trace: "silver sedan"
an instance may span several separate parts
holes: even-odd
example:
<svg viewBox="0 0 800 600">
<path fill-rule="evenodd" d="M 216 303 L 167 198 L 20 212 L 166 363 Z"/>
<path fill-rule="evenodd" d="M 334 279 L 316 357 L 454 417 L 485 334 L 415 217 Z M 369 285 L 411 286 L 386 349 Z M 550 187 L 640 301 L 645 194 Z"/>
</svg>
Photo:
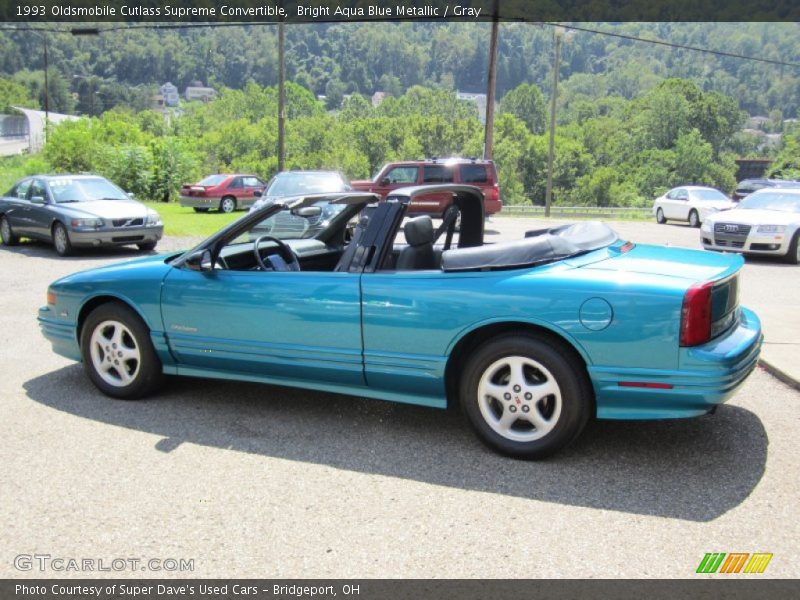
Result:
<svg viewBox="0 0 800 600">
<path fill-rule="evenodd" d="M 163 234 L 163 224 L 158 213 L 132 198 L 118 187 L 102 177 L 89 175 L 43 175 L 21 179 L 0 201 L 0 237 L 5 246 L 15 245 L 22 236 L 52 243 L 57 253 L 62 256 L 69 255 L 75 247 L 115 246 L 133 244 L 143 251 L 153 251 Z"/>
</svg>

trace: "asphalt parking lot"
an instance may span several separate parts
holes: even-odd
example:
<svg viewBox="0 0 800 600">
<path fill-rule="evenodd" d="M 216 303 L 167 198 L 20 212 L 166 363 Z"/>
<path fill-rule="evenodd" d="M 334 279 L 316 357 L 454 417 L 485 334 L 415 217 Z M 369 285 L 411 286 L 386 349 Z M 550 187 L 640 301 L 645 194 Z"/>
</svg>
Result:
<svg viewBox="0 0 800 600">
<path fill-rule="evenodd" d="M 212 577 L 660 577 L 692 578 L 705 552 L 773 552 L 765 577 L 799 577 L 800 509 L 797 502 L 800 393 L 758 369 L 737 395 L 714 414 L 692 420 L 663 422 L 595 422 L 573 446 L 546 462 L 529 463 L 496 456 L 477 441 L 459 414 L 343 396 L 251 384 L 185 379 L 171 381 L 161 395 L 142 402 L 112 401 L 94 390 L 78 365 L 53 354 L 39 332 L 35 317 L 49 281 L 70 272 L 136 256 L 136 252 L 87 253 L 60 260 L 48 246 L 29 244 L 0 251 L 0 267 L 7 283 L 0 290 L 0 395 L 4 403 L 0 425 L 0 501 L 3 505 L 0 577 L 189 576 Z M 800 270 L 767 260 L 747 262 L 742 300 L 764 318 L 769 343 L 795 346 L 798 321 L 785 323 L 781 304 L 787 302 L 797 320 Z M 19 571 L 13 563 L 19 554 L 44 554 L 66 558 L 194 559 L 192 572 L 89 572 Z M 623 237 L 638 241 L 697 247 L 697 231 L 678 225 L 626 222 L 614 224 Z M 515 237 L 542 224 L 534 220 L 496 218 L 489 225 L 489 238 Z M 184 246 L 185 240 L 164 240 L 160 250 Z"/>
</svg>

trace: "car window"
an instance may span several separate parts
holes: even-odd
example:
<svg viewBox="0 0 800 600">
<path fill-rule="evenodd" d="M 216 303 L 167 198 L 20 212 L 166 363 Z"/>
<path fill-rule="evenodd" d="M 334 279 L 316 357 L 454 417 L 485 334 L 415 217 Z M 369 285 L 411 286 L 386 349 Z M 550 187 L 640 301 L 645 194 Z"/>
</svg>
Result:
<svg viewBox="0 0 800 600">
<path fill-rule="evenodd" d="M 242 177 L 235 177 L 227 187 L 227 189 L 239 189 L 243 187 Z"/>
<path fill-rule="evenodd" d="M 259 185 L 259 184 L 258 180 L 254 177 L 244 177 L 243 180 L 243 185 L 246 187 L 255 187 Z"/>
<path fill-rule="evenodd" d="M 666 198 L 669 199 L 675 199 L 677 194 L 677 190 L 673 189 L 674 190 L 670 190 L 666 195 Z"/>
<path fill-rule="evenodd" d="M 487 169 L 485 165 L 469 164 L 461 165 L 460 171 L 462 183 L 487 183 L 488 179 Z"/>
<path fill-rule="evenodd" d="M 227 177 L 227 175 L 221 174 L 215 174 L 207 177 L 201 180 L 197 185 L 202 186 L 209 187 L 216 186 L 223 182 Z"/>
<path fill-rule="evenodd" d="M 675 199 L 681 200 L 685 200 L 688 199 L 688 193 L 685 189 L 681 189 L 676 191 Z"/>
<path fill-rule="evenodd" d="M 14 190 L 11 195 L 16 197 L 20 199 L 27 199 L 28 191 L 31 185 L 32 181 L 28 179 L 23 181 L 18 184 Z"/>
<path fill-rule="evenodd" d="M 305 217 L 293 214 L 287 207 L 255 224 L 232 240 L 228 245 L 248 243 L 263 235 L 267 235 L 281 239 L 307 239 L 312 238 L 327 228 L 331 219 L 345 208 L 346 204 L 332 204 L 327 201 L 320 201 L 314 205 L 320 207 L 321 211 L 319 215 Z"/>
<path fill-rule="evenodd" d="M 31 200 L 35 197 L 43 198 L 46 203 L 47 201 L 47 194 L 44 183 L 40 180 L 35 180 L 30 187 L 29 196 L 28 196 Z"/>
<path fill-rule="evenodd" d="M 81 202 L 99 200 L 128 200 L 129 198 L 122 190 L 107 180 L 99 177 L 89 178 L 80 178 L 61 177 L 48 180 L 49 188 L 56 203 Z"/>
<path fill-rule="evenodd" d="M 413 184 L 417 182 L 418 171 L 418 167 L 412 166 L 400 166 L 392 169 L 388 172 L 385 178 L 389 181 L 390 184 L 405 183 Z"/>
<path fill-rule="evenodd" d="M 723 193 L 717 190 L 692 190 L 692 196 L 696 199 L 702 201 L 726 201 L 729 199 Z"/>
<path fill-rule="evenodd" d="M 768 191 L 750 195 L 741 202 L 737 208 L 742 209 L 773 210 L 777 211 L 793 213 L 800 213 L 800 194 L 792 193 L 782 193 L 779 191 Z"/>
<path fill-rule="evenodd" d="M 428 166 L 425 166 L 423 170 L 423 183 L 449 183 L 453 181 L 453 169 L 440 165 L 432 165 Z"/>
</svg>

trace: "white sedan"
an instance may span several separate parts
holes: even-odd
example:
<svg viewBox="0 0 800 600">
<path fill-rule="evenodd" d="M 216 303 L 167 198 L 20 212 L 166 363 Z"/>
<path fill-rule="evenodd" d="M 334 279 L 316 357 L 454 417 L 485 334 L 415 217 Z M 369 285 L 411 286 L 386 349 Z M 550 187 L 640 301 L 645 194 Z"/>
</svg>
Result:
<svg viewBox="0 0 800 600">
<path fill-rule="evenodd" d="M 764 188 L 748 196 L 740 202 L 736 209 L 712 215 L 702 224 L 701 239 L 703 247 L 708 250 L 731 251 L 759 255 L 781 255 L 791 264 L 800 264 L 800 188 Z"/>
<path fill-rule="evenodd" d="M 653 213 L 658 223 L 662 224 L 669 220 L 687 221 L 693 227 L 697 227 L 706 220 L 707 216 L 713 212 L 730 209 L 737 206 L 732 200 L 717 189 L 701 186 L 682 186 L 673 189 L 655 200 L 653 208 Z"/>
</svg>

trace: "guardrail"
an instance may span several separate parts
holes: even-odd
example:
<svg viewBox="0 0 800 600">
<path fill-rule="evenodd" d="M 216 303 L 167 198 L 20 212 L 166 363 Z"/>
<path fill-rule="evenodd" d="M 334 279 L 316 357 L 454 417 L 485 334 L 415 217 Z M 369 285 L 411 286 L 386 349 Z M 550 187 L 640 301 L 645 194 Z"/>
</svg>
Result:
<svg viewBox="0 0 800 600">
<path fill-rule="evenodd" d="M 646 207 L 601 207 L 579 206 L 551 206 L 550 217 L 583 217 L 606 218 L 644 218 L 652 216 L 652 208 Z M 545 207 L 530 205 L 504 205 L 498 216 L 520 216 L 543 217 L 545 212 Z"/>
</svg>

